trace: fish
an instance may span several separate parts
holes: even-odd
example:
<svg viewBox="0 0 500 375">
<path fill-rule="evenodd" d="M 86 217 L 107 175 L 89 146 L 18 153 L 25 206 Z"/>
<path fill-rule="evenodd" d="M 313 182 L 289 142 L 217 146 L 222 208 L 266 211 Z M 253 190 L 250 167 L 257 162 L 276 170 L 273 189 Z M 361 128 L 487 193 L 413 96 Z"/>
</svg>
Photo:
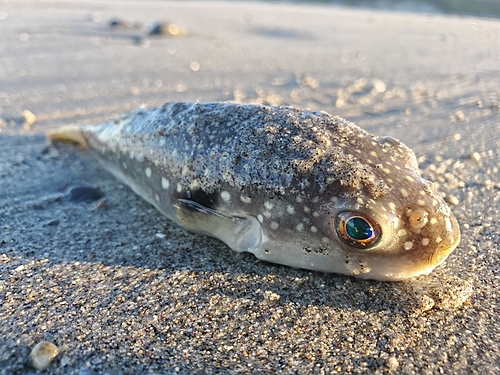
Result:
<svg viewBox="0 0 500 375">
<path fill-rule="evenodd" d="M 460 229 L 456 219 L 432 183 L 421 177 L 415 154 L 401 142 L 391 137 L 380 137 L 371 134 L 350 122 L 322 111 L 314 111 L 285 106 L 271 106 L 217 102 L 170 102 L 157 107 L 138 109 L 97 125 L 68 125 L 47 133 L 53 141 L 71 141 L 91 150 L 108 170 L 177 225 L 190 231 L 215 237 L 237 252 L 249 252 L 261 260 L 301 269 L 340 274 L 382 281 L 399 281 L 427 274 L 444 261 L 460 242 Z"/>
</svg>

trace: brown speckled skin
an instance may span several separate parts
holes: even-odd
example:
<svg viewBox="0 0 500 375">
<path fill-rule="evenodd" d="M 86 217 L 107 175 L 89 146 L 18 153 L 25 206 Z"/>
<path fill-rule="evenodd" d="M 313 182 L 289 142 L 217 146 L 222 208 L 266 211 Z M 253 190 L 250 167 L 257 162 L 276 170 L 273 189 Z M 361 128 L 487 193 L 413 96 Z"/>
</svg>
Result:
<svg viewBox="0 0 500 375">
<path fill-rule="evenodd" d="M 459 242 L 460 234 L 457 222 L 442 199 L 429 182 L 420 178 L 414 153 L 401 143 L 391 138 L 373 136 L 351 123 L 323 112 L 304 111 L 288 107 L 273 107 L 219 103 L 167 103 L 158 108 L 140 109 L 95 127 L 82 127 L 83 134 L 89 145 L 110 170 L 175 222 L 188 228 L 213 235 L 228 243 L 227 238 L 238 234 L 215 234 L 201 224 L 191 226 L 179 219 L 178 199 L 197 203 L 203 207 L 239 219 L 252 218 L 251 225 L 263 236 L 255 248 L 244 250 L 253 252 L 259 258 L 292 266 L 382 280 L 398 280 L 429 272 L 446 258 Z M 370 249 L 356 249 L 341 241 L 334 227 L 336 215 L 345 211 L 358 212 L 374 220 L 380 227 L 380 239 Z"/>
</svg>

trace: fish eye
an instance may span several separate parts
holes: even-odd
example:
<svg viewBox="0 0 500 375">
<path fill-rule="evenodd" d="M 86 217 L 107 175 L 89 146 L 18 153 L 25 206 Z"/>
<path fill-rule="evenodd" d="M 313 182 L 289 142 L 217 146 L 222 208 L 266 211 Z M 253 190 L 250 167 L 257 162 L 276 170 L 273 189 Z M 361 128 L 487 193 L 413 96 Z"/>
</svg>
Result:
<svg viewBox="0 0 500 375">
<path fill-rule="evenodd" d="M 355 212 L 342 212 L 337 215 L 336 219 L 335 228 L 338 235 L 345 244 L 361 249 L 368 249 L 374 246 L 379 240 L 381 233 L 380 227 L 371 219 L 362 214 Z"/>
</svg>

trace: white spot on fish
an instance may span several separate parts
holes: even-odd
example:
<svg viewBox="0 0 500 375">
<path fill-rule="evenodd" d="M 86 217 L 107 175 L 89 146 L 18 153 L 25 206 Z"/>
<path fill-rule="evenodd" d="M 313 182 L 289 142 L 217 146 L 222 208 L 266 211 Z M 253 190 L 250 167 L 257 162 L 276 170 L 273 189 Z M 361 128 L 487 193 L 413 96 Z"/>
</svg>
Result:
<svg viewBox="0 0 500 375">
<path fill-rule="evenodd" d="M 392 202 L 390 202 L 389 205 L 390 208 L 393 212 L 396 208 L 396 205 Z"/>
<path fill-rule="evenodd" d="M 295 210 L 293 206 L 292 205 L 288 205 L 286 208 L 287 212 L 290 214 L 294 214 L 295 212 Z"/>
<path fill-rule="evenodd" d="M 241 194 L 240 199 L 243 203 L 248 204 L 252 202 L 252 199 L 251 198 L 247 196 L 242 195 Z"/>
<path fill-rule="evenodd" d="M 409 195 L 409 194 L 406 189 L 402 188 L 401 187 L 400 191 L 403 196 L 404 197 L 408 197 Z"/>
<path fill-rule="evenodd" d="M 220 194 L 221 198 L 226 202 L 229 202 L 231 198 L 230 193 L 226 191 L 222 191 Z"/>
<path fill-rule="evenodd" d="M 426 205 L 424 200 L 420 199 L 418 199 L 417 202 L 417 204 L 421 206 L 425 206 Z"/>
<path fill-rule="evenodd" d="M 297 196 L 296 199 L 297 202 L 300 203 L 303 201 L 301 197 L 299 196 Z"/>
<path fill-rule="evenodd" d="M 312 233 L 316 233 L 317 232 L 317 228 L 314 226 L 313 225 L 310 229 Z"/>
<path fill-rule="evenodd" d="M 177 192 L 180 193 L 181 193 L 183 189 L 181 184 L 179 182 L 177 185 Z"/>
<path fill-rule="evenodd" d="M 452 225 L 451 221 L 447 218 L 445 218 L 445 227 L 447 232 L 452 232 Z"/>
<path fill-rule="evenodd" d="M 306 206 L 304 206 L 303 209 L 305 213 L 309 213 L 310 212 L 310 208 Z"/>
<path fill-rule="evenodd" d="M 273 221 L 272 223 L 271 221 L 270 227 L 271 225 L 271 229 L 275 230 L 278 229 L 279 225 L 277 222 Z"/>
<path fill-rule="evenodd" d="M 413 242 L 405 242 L 404 245 L 404 249 L 406 250 L 410 250 L 413 246 Z"/>
<path fill-rule="evenodd" d="M 269 210 L 273 210 L 271 209 L 275 206 L 274 205 L 272 202 L 268 201 L 267 200 L 264 204 L 264 207 Z"/>
<path fill-rule="evenodd" d="M 432 225 L 436 224 L 438 220 L 437 219 L 433 217 L 433 218 L 430 219 L 430 224 Z"/>
<path fill-rule="evenodd" d="M 257 218 L 260 223 L 263 223 L 263 219 L 264 220 L 262 215 L 260 213 L 259 215 L 258 213 Z"/>
<path fill-rule="evenodd" d="M 406 236 L 407 232 L 406 229 L 400 229 L 397 233 L 398 236 Z"/>
<path fill-rule="evenodd" d="M 160 198 L 158 194 L 155 194 L 155 200 L 159 202 L 160 202 Z"/>
<path fill-rule="evenodd" d="M 296 228 L 296 230 L 300 232 L 303 231 L 304 227 L 305 226 L 301 223 L 297 224 L 295 228 Z"/>
<path fill-rule="evenodd" d="M 170 186 L 169 180 L 164 177 L 162 177 L 161 182 L 162 188 L 166 190 L 169 189 L 169 184 Z"/>
<path fill-rule="evenodd" d="M 145 173 L 148 178 L 150 178 L 152 174 L 152 172 L 150 168 L 148 166 L 145 170 Z"/>
<path fill-rule="evenodd" d="M 428 245 L 430 241 L 429 238 L 423 238 L 421 242 L 423 246 L 427 246 Z"/>
</svg>

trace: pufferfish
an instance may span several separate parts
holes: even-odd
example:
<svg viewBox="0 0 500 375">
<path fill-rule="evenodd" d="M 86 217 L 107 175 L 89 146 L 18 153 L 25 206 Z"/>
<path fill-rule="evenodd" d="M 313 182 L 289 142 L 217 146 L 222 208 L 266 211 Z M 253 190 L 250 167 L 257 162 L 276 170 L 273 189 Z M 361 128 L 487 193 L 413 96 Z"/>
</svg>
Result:
<svg viewBox="0 0 500 375">
<path fill-rule="evenodd" d="M 373 136 L 347 120 L 325 113 L 286 107 L 221 103 L 191 103 L 176 102 L 149 109 L 139 109 L 97 126 L 67 126 L 48 134 L 52 139 L 76 142 L 92 150 L 107 169 L 176 224 L 188 230 L 215 237 L 237 252 L 251 252 L 259 259 L 297 268 L 350 275 L 362 278 L 389 281 L 401 280 L 429 273 L 446 259 L 460 242 L 460 230 L 455 217 L 431 183 L 420 176 L 415 155 L 409 148 L 394 138 Z"/>
</svg>

